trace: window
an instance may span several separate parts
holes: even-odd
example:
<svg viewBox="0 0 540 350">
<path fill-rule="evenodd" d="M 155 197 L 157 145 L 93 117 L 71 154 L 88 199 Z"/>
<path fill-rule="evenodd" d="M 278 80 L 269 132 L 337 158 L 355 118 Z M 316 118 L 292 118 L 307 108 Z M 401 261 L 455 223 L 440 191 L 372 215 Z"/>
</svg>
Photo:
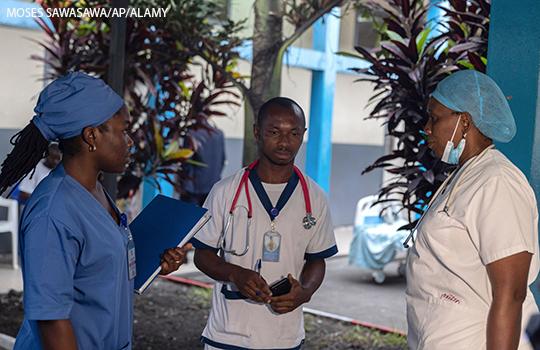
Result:
<svg viewBox="0 0 540 350">
<path fill-rule="evenodd" d="M 380 43 L 380 35 L 377 28 L 382 24 L 382 18 L 383 14 L 377 11 L 369 10 L 366 8 L 361 6 L 356 9 L 355 31 L 354 40 L 354 46 L 360 46 L 367 49 L 370 49 L 378 47 Z"/>
</svg>

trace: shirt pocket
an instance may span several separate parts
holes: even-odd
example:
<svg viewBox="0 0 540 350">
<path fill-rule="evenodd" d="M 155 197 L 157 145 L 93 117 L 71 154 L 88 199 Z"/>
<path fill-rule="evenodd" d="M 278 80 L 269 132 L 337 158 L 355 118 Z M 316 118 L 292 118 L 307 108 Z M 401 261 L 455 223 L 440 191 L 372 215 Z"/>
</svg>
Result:
<svg viewBox="0 0 540 350">
<path fill-rule="evenodd" d="M 20 349 L 20 350 L 41 348 L 39 347 L 40 342 L 37 325 L 37 321 L 29 321 L 25 319 L 22 324 L 20 329 L 16 337 L 14 349 Z M 32 327 L 31 323 L 34 323 L 34 327 Z"/>
<path fill-rule="evenodd" d="M 125 346 L 121 347 L 120 350 L 127 350 L 131 349 L 131 345 L 129 341 Z"/>
<path fill-rule="evenodd" d="M 468 350 L 472 349 L 479 350 L 485 349 L 486 345 L 486 330 L 487 314 L 461 305 L 441 300 L 432 299 L 427 303 L 425 313 L 423 317 L 418 335 L 418 349 L 457 350 Z"/>
<path fill-rule="evenodd" d="M 278 315 L 279 335 L 281 339 L 291 340 L 297 340 L 301 334 L 304 328 L 303 323 L 303 311 L 301 306 L 295 310 L 291 312 L 283 314 Z"/>
</svg>

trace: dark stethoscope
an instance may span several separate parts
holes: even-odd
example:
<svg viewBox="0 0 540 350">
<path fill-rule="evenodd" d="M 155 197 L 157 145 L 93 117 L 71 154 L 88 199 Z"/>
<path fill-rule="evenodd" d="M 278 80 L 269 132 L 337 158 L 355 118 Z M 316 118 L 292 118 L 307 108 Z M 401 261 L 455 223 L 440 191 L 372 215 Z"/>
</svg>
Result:
<svg viewBox="0 0 540 350">
<path fill-rule="evenodd" d="M 435 199 L 440 193 L 444 193 L 454 178 L 458 177 L 458 173 L 463 174 L 467 168 L 469 168 L 485 155 L 488 149 L 493 149 L 494 145 L 490 145 L 471 161 L 466 163 L 462 167 L 457 169 L 446 179 L 433 196 L 430 201 L 428 206 L 421 216 L 417 223 L 403 243 L 404 248 L 410 248 L 410 240 L 414 245 L 414 235 L 416 234 L 417 230 L 426 214 L 429 212 L 432 203 L 434 203 Z M 449 203 L 453 193 L 459 182 L 459 177 L 456 183 L 451 189 L 446 199 L 444 207 L 441 211 L 448 215 Z"/>
<path fill-rule="evenodd" d="M 248 185 L 250 172 L 257 166 L 259 160 L 256 160 L 247 167 L 246 167 L 236 191 L 227 219 L 218 241 L 218 246 L 223 252 L 237 256 L 243 256 L 249 251 L 249 243 L 250 229 L 253 212 L 251 199 Z M 246 211 L 248 219 L 245 234 L 245 243 L 243 248 L 240 252 L 232 248 L 232 242 L 234 234 L 234 212 L 240 209 Z M 308 186 L 304 176 L 298 168 L 294 165 L 294 171 L 298 177 L 303 192 L 306 214 L 302 221 L 303 227 L 306 229 L 310 229 L 316 225 L 317 220 L 312 214 L 312 210 Z M 248 207 L 237 205 L 243 187 L 246 196 Z M 231 233 L 230 238 L 231 242 L 229 250 L 226 247 L 226 237 L 230 229 Z M 278 210 L 274 208 L 271 210 Z"/>
</svg>

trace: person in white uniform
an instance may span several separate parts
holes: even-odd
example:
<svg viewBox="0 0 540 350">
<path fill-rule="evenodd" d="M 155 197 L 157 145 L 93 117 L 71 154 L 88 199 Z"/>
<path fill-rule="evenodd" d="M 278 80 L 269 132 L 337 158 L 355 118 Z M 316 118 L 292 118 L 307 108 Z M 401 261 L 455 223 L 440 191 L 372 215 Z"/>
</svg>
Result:
<svg viewBox="0 0 540 350">
<path fill-rule="evenodd" d="M 534 193 L 522 172 L 493 145 L 493 141 L 509 142 L 516 133 L 515 121 L 504 94 L 492 79 L 483 73 L 471 70 L 454 73 L 439 83 L 428 104 L 429 119 L 425 127 L 429 146 L 442 161 L 457 165 L 457 169 L 451 174 L 432 197 L 428 209 L 417 225 L 415 242 L 408 254 L 407 271 L 407 300 L 408 344 L 411 349 L 427 349 L 431 350 L 532 349 L 523 335 L 529 317 L 538 310 L 529 287 L 539 273 L 538 244 L 538 212 Z"/>
<path fill-rule="evenodd" d="M 36 166 L 33 172 L 24 177 L 20 182 L 18 186 L 19 193 L 18 195 L 18 199 L 21 204 L 25 204 L 39 183 L 60 163 L 62 156 L 57 142 L 49 144 L 46 158 L 42 159 Z"/>
<path fill-rule="evenodd" d="M 259 159 L 248 167 L 217 183 L 212 189 L 204 205 L 212 215 L 212 219 L 196 236 L 193 244 L 196 249 L 194 259 L 196 266 L 203 272 L 217 281 L 213 293 L 212 308 L 201 339 L 207 349 L 300 349 L 304 340 L 303 314 L 301 305 L 308 302 L 323 280 L 325 272 L 325 259 L 337 253 L 332 222 L 325 194 L 317 184 L 299 171 L 294 165 L 294 159 L 301 145 L 306 128 L 304 114 L 300 106 L 292 100 L 284 97 L 269 99 L 260 109 L 254 129 L 259 152 Z M 272 296 L 269 285 L 286 277 L 292 286 L 287 294 L 279 296 Z M 234 221 L 227 225 L 232 212 Z M 252 221 L 248 227 L 248 215 Z"/>
</svg>

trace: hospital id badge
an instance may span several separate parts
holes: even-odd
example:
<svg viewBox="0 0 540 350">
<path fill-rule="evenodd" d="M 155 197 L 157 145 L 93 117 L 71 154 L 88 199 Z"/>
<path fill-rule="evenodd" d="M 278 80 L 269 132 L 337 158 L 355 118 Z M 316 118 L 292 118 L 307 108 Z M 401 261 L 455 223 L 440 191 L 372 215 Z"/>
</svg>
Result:
<svg viewBox="0 0 540 350">
<path fill-rule="evenodd" d="M 262 260 L 269 262 L 279 262 L 280 256 L 281 236 L 276 230 L 272 230 L 265 233 L 263 239 L 263 249 Z"/>
<path fill-rule="evenodd" d="M 135 247 L 133 239 L 129 239 L 128 241 L 127 248 L 128 270 L 128 276 L 129 280 L 133 280 L 136 276 L 136 262 Z"/>
</svg>

